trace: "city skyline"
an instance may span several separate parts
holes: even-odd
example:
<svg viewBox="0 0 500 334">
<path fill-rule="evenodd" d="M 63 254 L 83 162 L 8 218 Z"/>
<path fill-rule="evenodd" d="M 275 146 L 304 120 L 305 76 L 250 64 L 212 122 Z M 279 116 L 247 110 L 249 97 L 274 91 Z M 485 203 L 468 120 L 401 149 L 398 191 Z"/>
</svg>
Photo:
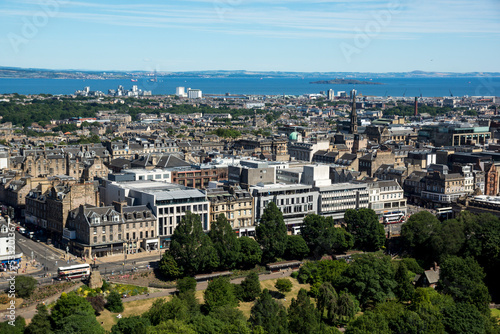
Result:
<svg viewBox="0 0 500 334">
<path fill-rule="evenodd" d="M 0 27 L 3 32 L 0 36 L 0 64 L 6 67 L 96 70 L 191 71 L 222 70 L 330 72 L 402 72 L 415 70 L 445 72 L 498 72 L 500 67 L 494 56 L 500 52 L 499 36 L 500 32 L 500 4 L 493 0 L 483 0 L 475 2 L 438 0 L 415 3 L 403 0 L 389 1 L 377 1 L 315 0 L 306 2 L 278 0 L 269 1 L 251 0 L 200 0 L 174 1 L 166 5 L 157 0 L 146 3 L 122 4 L 115 0 L 101 2 L 91 1 L 24 0 L 20 1 L 6 1 L 0 11 Z"/>
</svg>

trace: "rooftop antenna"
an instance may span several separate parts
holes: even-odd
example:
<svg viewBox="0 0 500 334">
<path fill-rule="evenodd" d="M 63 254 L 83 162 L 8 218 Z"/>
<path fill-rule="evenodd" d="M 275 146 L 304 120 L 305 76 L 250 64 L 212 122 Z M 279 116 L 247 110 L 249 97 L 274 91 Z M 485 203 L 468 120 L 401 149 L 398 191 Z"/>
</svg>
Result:
<svg viewBox="0 0 500 334">
<path fill-rule="evenodd" d="M 420 94 L 420 98 L 422 98 L 422 93 L 420 88 L 419 90 Z"/>
</svg>

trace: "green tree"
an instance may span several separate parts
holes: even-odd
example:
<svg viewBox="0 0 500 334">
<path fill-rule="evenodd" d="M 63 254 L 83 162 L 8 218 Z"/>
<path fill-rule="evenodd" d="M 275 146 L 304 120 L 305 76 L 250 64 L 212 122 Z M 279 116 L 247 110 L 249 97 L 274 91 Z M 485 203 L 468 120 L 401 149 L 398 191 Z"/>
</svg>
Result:
<svg viewBox="0 0 500 334">
<path fill-rule="evenodd" d="M 278 334 L 287 334 L 288 330 L 287 313 L 285 308 L 274 300 L 267 289 L 264 289 L 262 293 L 255 303 L 251 310 L 249 321 L 250 324 L 255 333 Z M 260 328 L 265 332 L 256 332 Z"/>
<path fill-rule="evenodd" d="M 26 323 L 25 319 L 21 316 L 16 316 L 14 322 L 13 326 L 10 321 L 0 322 L 0 333 L 5 334 L 23 334 L 25 331 L 26 327 Z M 43 334 L 48 333 L 52 333 L 51 331 L 47 332 L 42 331 L 38 332 L 34 332 L 37 333 Z"/>
<path fill-rule="evenodd" d="M 315 334 L 320 332 L 320 317 L 319 313 L 311 302 L 309 297 L 305 289 L 300 289 L 296 299 L 292 299 L 288 312 L 289 326 L 289 330 L 291 333 L 304 334 Z"/>
<path fill-rule="evenodd" d="M 279 292 L 283 293 L 290 292 L 293 286 L 292 282 L 289 279 L 285 278 L 279 278 L 275 283 L 275 287 Z"/>
<path fill-rule="evenodd" d="M 345 334 L 370 334 L 374 333 L 383 334 L 391 334 L 388 322 L 382 314 L 367 311 L 362 315 L 353 320 L 346 329 Z"/>
<path fill-rule="evenodd" d="M 147 332 L 147 328 L 151 325 L 148 319 L 140 316 L 131 316 L 119 319 L 117 323 L 111 329 L 111 334 L 142 334 Z"/>
<path fill-rule="evenodd" d="M 237 307 L 239 304 L 239 302 L 235 295 L 233 285 L 229 282 L 229 278 L 225 277 L 219 277 L 211 281 L 210 281 L 204 293 L 205 307 L 208 312 L 212 311 L 219 307 L 226 306 Z"/>
<path fill-rule="evenodd" d="M 87 320 L 91 322 L 90 318 L 95 320 L 95 312 L 91 304 L 84 298 L 79 296 L 74 293 L 65 294 L 63 293 L 56 303 L 52 309 L 50 319 L 51 317 L 52 328 L 59 330 L 64 327 L 69 328 L 71 324 L 66 320 L 73 316 L 80 316 Z M 72 318 L 74 320 L 76 319 Z"/>
<path fill-rule="evenodd" d="M 483 270 L 477 262 L 473 258 L 469 257 L 464 259 L 456 256 L 447 257 L 441 264 L 440 271 L 440 278 L 437 287 L 439 291 L 449 295 L 458 303 L 466 303 L 474 306 L 484 315 L 490 316 L 489 304 L 490 300 L 490 296 L 487 288 L 483 281 L 485 277 Z"/>
<path fill-rule="evenodd" d="M 377 215 L 372 209 L 362 208 L 358 210 L 350 209 L 346 210 L 344 217 L 347 232 L 351 233 L 354 237 L 354 246 L 355 248 L 367 251 L 375 251 L 380 249 L 385 243 L 385 232 L 383 226 L 379 222 Z"/>
<path fill-rule="evenodd" d="M 211 229 L 209 233 L 210 238 L 218 255 L 220 269 L 231 269 L 235 268 L 239 261 L 240 253 L 240 244 L 237 239 L 237 237 L 230 224 L 224 214 L 220 214 L 217 218 L 217 220 L 211 224 Z"/>
<path fill-rule="evenodd" d="M 105 307 L 111 312 L 116 313 L 123 312 L 124 308 L 123 303 L 121 297 L 119 293 L 113 290 L 109 295 L 107 298 L 107 302 Z"/>
<path fill-rule="evenodd" d="M 159 266 L 160 271 L 166 278 L 171 280 L 175 279 L 179 277 L 183 274 L 179 268 L 176 261 L 173 256 L 169 252 L 165 252 L 162 257 L 160 261 Z"/>
<path fill-rule="evenodd" d="M 85 299 L 90 303 L 94 310 L 96 315 L 100 315 L 100 313 L 104 310 L 106 302 L 101 294 L 96 296 L 90 296 Z"/>
<path fill-rule="evenodd" d="M 197 334 L 193 327 L 185 322 L 181 320 L 174 319 L 170 319 L 165 322 L 163 322 L 153 327 L 149 327 L 146 334 Z"/>
<path fill-rule="evenodd" d="M 260 295 L 261 291 L 261 287 L 258 274 L 254 272 L 252 272 L 242 281 L 240 287 L 241 287 L 241 291 L 239 295 L 242 301 L 249 302 L 254 300 Z"/>
<path fill-rule="evenodd" d="M 154 301 L 152 305 L 148 311 L 142 315 L 147 318 L 154 327 L 160 324 L 169 320 L 173 320 L 186 321 L 191 317 L 187 303 L 176 295 L 168 302 L 162 298 Z"/>
<path fill-rule="evenodd" d="M 351 234 L 346 232 L 345 228 L 336 228 L 333 219 L 330 217 L 325 217 L 315 214 L 311 214 L 306 217 L 301 228 L 301 234 L 304 238 L 308 247 L 316 258 L 320 257 L 324 254 L 331 254 L 339 252 L 343 252 L 353 247 L 354 243 L 354 239 Z"/>
<path fill-rule="evenodd" d="M 57 330 L 57 334 L 72 334 L 76 333 L 83 334 L 103 334 L 106 332 L 97 321 L 94 314 L 90 315 L 86 314 L 74 314 L 62 319 L 59 325 L 60 329 Z"/>
<path fill-rule="evenodd" d="M 208 272 L 218 267 L 217 254 L 208 235 L 204 233 L 201 221 L 200 216 L 192 213 L 189 210 L 176 228 L 172 237 L 170 249 L 169 251 L 179 266 L 182 273 L 190 275 L 204 272 Z"/>
<path fill-rule="evenodd" d="M 450 219 L 440 224 L 437 224 L 433 233 L 429 240 L 431 248 L 432 260 L 440 261 L 447 256 L 453 255 L 457 255 L 463 247 L 465 241 L 464 224 L 461 222 L 454 219 Z"/>
<path fill-rule="evenodd" d="M 316 299 L 317 300 L 316 305 L 317 308 L 321 317 L 323 317 L 326 310 L 327 318 L 333 321 L 338 303 L 338 295 L 336 291 L 333 287 L 330 282 L 325 282 L 320 285 Z"/>
<path fill-rule="evenodd" d="M 261 220 L 256 229 L 256 239 L 263 249 L 263 255 L 264 261 L 269 262 L 273 261 L 277 258 L 282 257 L 286 249 L 287 237 L 287 229 L 281 212 L 274 202 L 270 202 L 264 210 Z"/>
<path fill-rule="evenodd" d="M 285 257 L 290 260 L 301 260 L 309 254 L 309 249 L 304 239 L 301 235 L 287 235 L 287 242 L 286 246 Z"/>
<path fill-rule="evenodd" d="M 402 238 L 409 247 L 416 258 L 430 261 L 430 238 L 437 228 L 440 223 L 436 217 L 427 211 L 422 211 L 412 215 L 405 224 L 403 224 L 401 231 Z"/>
<path fill-rule="evenodd" d="M 29 334 L 47 334 L 52 333 L 50 318 L 47 308 L 44 304 L 37 304 L 37 312 L 30 323 L 26 328 L 24 333 Z"/>
<path fill-rule="evenodd" d="M 414 291 L 414 288 L 411 282 L 411 279 L 408 274 L 408 271 L 404 262 L 400 262 L 398 266 L 397 270 L 395 274 L 395 280 L 397 284 L 394 292 L 397 297 L 402 301 L 407 301 L 411 299 Z"/>
<path fill-rule="evenodd" d="M 18 297 L 23 298 L 28 298 L 31 296 L 35 289 L 37 285 L 37 280 L 30 276 L 24 276 L 20 275 L 22 276 L 16 276 L 15 279 L 15 290 Z"/>
<path fill-rule="evenodd" d="M 448 307 L 443 310 L 443 322 L 447 333 L 462 334 L 469 334 L 473 333 L 475 334 L 488 333 L 487 329 L 489 324 L 485 321 L 485 317 L 475 308 L 466 303 L 457 303 Z"/>
<path fill-rule="evenodd" d="M 252 238 L 244 236 L 237 239 L 240 245 L 240 267 L 247 268 L 253 268 L 257 264 L 261 262 L 262 256 L 262 251 L 258 243 Z"/>
<path fill-rule="evenodd" d="M 394 274 L 392 264 L 389 256 L 381 256 L 374 254 L 364 254 L 355 257 L 355 259 L 343 273 L 340 283 L 340 286 L 346 289 L 355 296 L 358 301 L 365 307 L 373 303 L 379 303 L 384 301 L 389 298 L 394 298 L 394 290 L 397 284 L 394 279 Z"/>
<path fill-rule="evenodd" d="M 184 293 L 188 291 L 193 291 L 196 289 L 197 283 L 196 279 L 195 279 L 192 277 L 185 277 L 183 278 L 178 280 L 177 283 L 177 288 L 180 294 Z"/>
</svg>

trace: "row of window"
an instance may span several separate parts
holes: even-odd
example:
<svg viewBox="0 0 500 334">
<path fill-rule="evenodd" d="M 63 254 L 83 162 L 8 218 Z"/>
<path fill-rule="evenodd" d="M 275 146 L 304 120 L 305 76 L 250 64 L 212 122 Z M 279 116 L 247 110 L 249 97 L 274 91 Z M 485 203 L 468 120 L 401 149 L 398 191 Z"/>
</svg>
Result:
<svg viewBox="0 0 500 334">
<path fill-rule="evenodd" d="M 139 239 L 148 238 L 149 238 L 149 234 L 153 239 L 154 237 L 154 232 L 152 229 L 150 234 L 148 230 L 143 233 L 142 231 L 138 233 Z M 133 234 L 126 233 L 126 240 L 135 240 L 136 238 L 136 232 L 131 233 Z M 102 235 L 101 239 L 102 243 L 108 242 L 107 241 L 106 235 Z M 114 241 L 114 236 L 115 235 L 111 234 L 109 236 L 109 240 L 110 242 Z M 98 242 L 98 237 L 94 236 L 93 240 L 95 244 L 96 243 Z M 118 234 L 118 236 L 117 240 L 122 240 L 122 234 Z M 130 239 L 130 236 L 132 236 L 132 239 Z"/>
<path fill-rule="evenodd" d="M 150 222 L 152 223 L 150 225 L 149 222 L 142 222 L 138 223 L 128 223 L 125 225 L 127 230 L 131 228 L 135 229 L 138 224 L 139 228 L 143 228 L 143 226 L 147 228 L 149 225 L 154 228 L 154 222 Z M 109 233 L 113 233 L 114 225 L 109 225 Z M 106 232 L 106 226 L 101 226 L 101 231 L 104 235 Z M 122 225 L 118 223 L 117 227 L 118 231 L 122 231 Z M 97 234 L 98 230 L 98 227 L 94 227 L 93 230 L 93 234 Z"/>
</svg>

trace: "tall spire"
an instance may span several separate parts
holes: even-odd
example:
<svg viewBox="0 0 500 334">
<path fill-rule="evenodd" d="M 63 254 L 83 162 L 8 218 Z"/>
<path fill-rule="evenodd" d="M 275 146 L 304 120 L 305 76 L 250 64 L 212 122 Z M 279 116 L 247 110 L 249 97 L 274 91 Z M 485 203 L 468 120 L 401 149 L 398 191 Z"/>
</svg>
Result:
<svg viewBox="0 0 500 334">
<path fill-rule="evenodd" d="M 418 99 L 419 98 L 415 97 L 414 106 L 414 115 L 415 117 L 418 116 Z"/>
<path fill-rule="evenodd" d="M 357 134 L 358 130 L 357 120 L 356 103 L 356 92 L 353 88 L 352 93 L 352 103 L 350 119 L 350 133 L 353 134 Z"/>
</svg>

